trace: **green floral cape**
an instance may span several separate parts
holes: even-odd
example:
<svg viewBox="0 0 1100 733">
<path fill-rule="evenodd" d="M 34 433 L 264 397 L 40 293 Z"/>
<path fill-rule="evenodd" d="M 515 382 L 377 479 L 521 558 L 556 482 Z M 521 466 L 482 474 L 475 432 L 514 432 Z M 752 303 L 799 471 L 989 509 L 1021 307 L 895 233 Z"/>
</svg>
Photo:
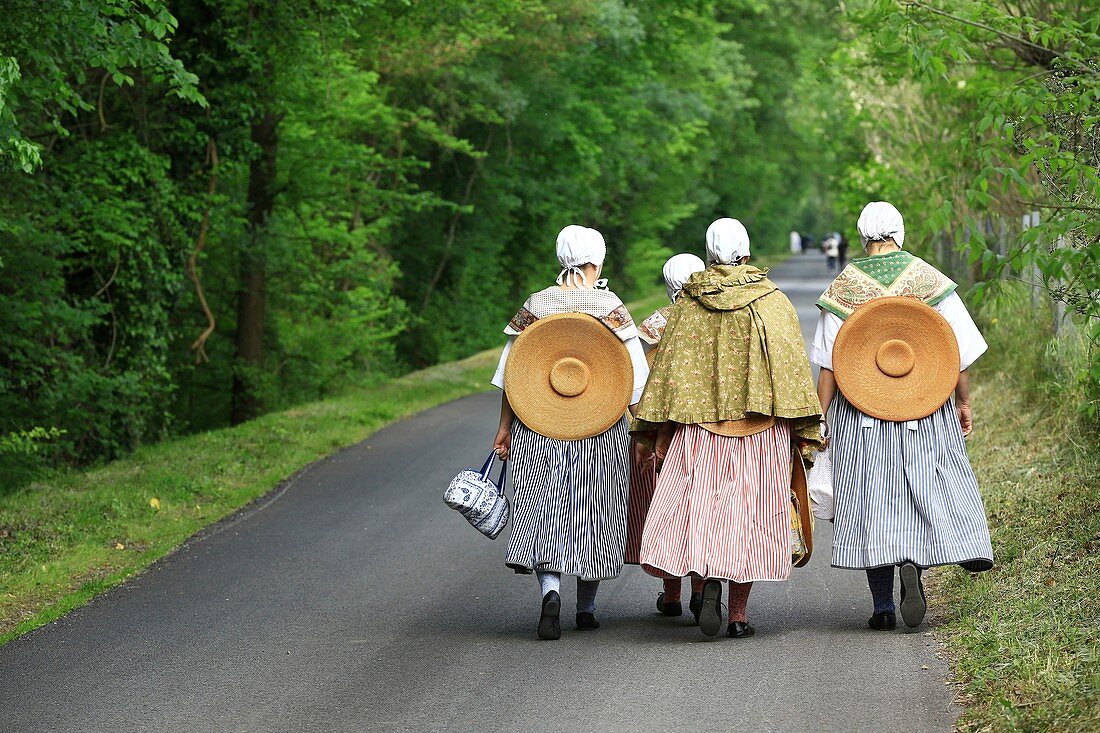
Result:
<svg viewBox="0 0 1100 733">
<path fill-rule="evenodd" d="M 809 448 L 822 448 L 819 428 L 820 410 L 796 310 L 787 297 L 767 277 L 767 271 L 748 265 L 715 265 L 691 277 L 670 312 L 631 431 L 648 435 L 665 423 L 699 424 L 742 419 L 752 413 L 790 419 L 794 436 L 810 442 Z"/>
</svg>

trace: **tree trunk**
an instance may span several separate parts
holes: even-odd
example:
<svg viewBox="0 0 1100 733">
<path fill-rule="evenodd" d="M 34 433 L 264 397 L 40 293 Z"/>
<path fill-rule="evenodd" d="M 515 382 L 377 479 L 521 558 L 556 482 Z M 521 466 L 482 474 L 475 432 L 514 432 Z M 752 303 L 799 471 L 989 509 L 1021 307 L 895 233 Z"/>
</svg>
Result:
<svg viewBox="0 0 1100 733">
<path fill-rule="evenodd" d="M 257 157 L 251 162 L 249 171 L 247 236 L 240 257 L 237 325 L 236 332 L 236 355 L 233 380 L 231 423 L 238 424 L 253 418 L 262 412 L 263 407 L 256 392 L 256 376 L 262 368 L 264 356 L 263 340 L 266 304 L 266 265 L 264 253 L 264 235 L 274 207 L 278 137 L 277 127 L 282 117 L 268 109 L 251 125 L 251 140 L 259 150 Z"/>
</svg>

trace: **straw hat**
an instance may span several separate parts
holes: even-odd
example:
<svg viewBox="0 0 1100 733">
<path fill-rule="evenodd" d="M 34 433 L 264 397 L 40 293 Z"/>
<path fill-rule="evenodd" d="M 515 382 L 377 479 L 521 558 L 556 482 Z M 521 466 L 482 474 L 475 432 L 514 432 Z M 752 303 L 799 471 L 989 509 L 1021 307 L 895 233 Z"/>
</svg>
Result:
<svg viewBox="0 0 1100 733">
<path fill-rule="evenodd" d="M 881 297 L 870 301 L 855 310 L 837 333 L 833 351 L 833 368 L 838 387 L 847 399 L 861 412 L 879 419 L 898 422 L 920 419 L 933 413 L 946 402 L 957 385 L 960 372 L 959 348 L 951 326 L 937 311 L 917 299 L 906 297 Z"/>
<path fill-rule="evenodd" d="M 514 342 L 505 369 L 505 392 L 516 416 L 530 429 L 546 437 L 564 440 L 577 440 L 601 434 L 618 422 L 626 412 L 633 389 L 633 367 L 627 348 L 614 333 L 594 317 L 578 313 L 562 313 L 540 319 L 524 330 Z"/>
</svg>

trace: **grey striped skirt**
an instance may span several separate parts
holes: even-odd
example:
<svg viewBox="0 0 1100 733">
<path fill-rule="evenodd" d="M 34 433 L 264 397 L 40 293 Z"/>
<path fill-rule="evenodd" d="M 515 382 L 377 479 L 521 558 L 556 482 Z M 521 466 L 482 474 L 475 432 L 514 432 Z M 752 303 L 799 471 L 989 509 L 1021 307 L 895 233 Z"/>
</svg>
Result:
<svg viewBox="0 0 1100 733">
<path fill-rule="evenodd" d="M 864 569 L 909 562 L 925 567 L 958 563 L 973 571 L 992 568 L 992 550 L 986 517 L 975 475 L 969 462 L 953 399 L 930 416 L 911 423 L 889 422 L 864 416 L 838 392 L 831 407 L 833 477 L 836 508 L 832 565 L 839 568 Z"/>
<path fill-rule="evenodd" d="M 506 564 L 518 572 L 549 571 L 575 575 L 585 580 L 616 578 L 622 570 L 626 530 L 626 515 L 629 487 L 629 446 L 628 421 L 625 417 L 602 435 L 575 441 L 556 440 L 537 434 L 515 419 L 513 424 L 509 463 L 509 479 L 514 491 L 512 524 Z"/>
</svg>

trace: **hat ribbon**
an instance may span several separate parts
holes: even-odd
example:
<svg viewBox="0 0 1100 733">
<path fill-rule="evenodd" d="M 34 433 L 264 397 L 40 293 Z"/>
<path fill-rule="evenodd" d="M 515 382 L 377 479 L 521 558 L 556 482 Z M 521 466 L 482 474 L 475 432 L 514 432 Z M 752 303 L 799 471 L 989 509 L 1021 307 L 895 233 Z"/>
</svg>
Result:
<svg viewBox="0 0 1100 733">
<path fill-rule="evenodd" d="M 588 283 L 586 275 L 579 265 L 578 266 L 564 267 L 556 278 L 556 284 L 562 285 L 563 281 L 574 287 L 587 287 Z M 607 290 L 608 278 L 600 278 L 595 281 L 593 288 L 599 290 Z"/>
</svg>

